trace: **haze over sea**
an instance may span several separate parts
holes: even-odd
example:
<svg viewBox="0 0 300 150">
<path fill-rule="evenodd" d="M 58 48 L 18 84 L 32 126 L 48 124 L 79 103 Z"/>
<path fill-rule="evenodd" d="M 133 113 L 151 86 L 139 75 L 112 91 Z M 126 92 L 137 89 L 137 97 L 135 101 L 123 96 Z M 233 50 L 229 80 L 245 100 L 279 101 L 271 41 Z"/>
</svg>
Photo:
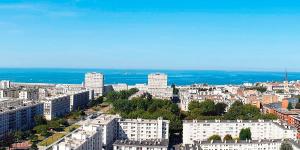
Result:
<svg viewBox="0 0 300 150">
<path fill-rule="evenodd" d="M 273 72 L 251 71 L 229 71 L 207 70 L 139 70 L 111 69 L 73 69 L 39 68 L 41 69 L 35 68 L 21 68 L 0 68 L 0 80 L 9 80 L 15 82 L 42 83 L 48 83 L 81 84 L 84 79 L 84 74 L 87 72 L 99 72 L 104 73 L 105 77 L 105 84 L 128 83 L 126 84 L 132 85 L 138 83 L 147 83 L 147 75 L 150 73 L 154 73 L 159 72 L 168 74 L 169 84 L 175 83 L 177 85 L 186 85 L 198 83 L 206 83 L 215 85 L 232 84 L 240 84 L 248 82 L 252 83 L 256 82 L 275 81 L 283 81 L 285 73 L 283 72 Z M 289 80 L 300 80 L 300 72 L 289 72 L 288 74 Z"/>
</svg>

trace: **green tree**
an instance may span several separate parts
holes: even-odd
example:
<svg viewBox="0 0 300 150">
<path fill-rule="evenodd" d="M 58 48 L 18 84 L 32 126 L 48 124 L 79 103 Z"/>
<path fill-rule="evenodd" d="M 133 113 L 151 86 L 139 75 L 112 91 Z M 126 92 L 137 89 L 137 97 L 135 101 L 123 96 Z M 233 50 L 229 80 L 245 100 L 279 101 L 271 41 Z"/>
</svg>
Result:
<svg viewBox="0 0 300 150">
<path fill-rule="evenodd" d="M 232 136 L 229 134 L 225 135 L 225 137 L 223 139 L 224 141 L 228 141 L 233 140 Z"/>
<path fill-rule="evenodd" d="M 216 115 L 223 115 L 225 112 L 225 110 L 227 106 L 225 103 L 217 103 L 215 106 L 215 111 Z"/>
<path fill-rule="evenodd" d="M 282 143 L 280 147 L 280 150 L 293 150 L 293 148 L 291 144 L 285 141 L 285 142 Z"/>
<path fill-rule="evenodd" d="M 37 125 L 39 126 L 35 126 L 33 129 L 36 133 L 41 134 L 43 132 L 47 132 L 48 128 L 48 126 L 46 125 Z"/>
<path fill-rule="evenodd" d="M 44 116 L 42 115 L 38 115 L 34 117 L 34 118 L 36 125 L 42 125 L 47 123 L 47 122 Z"/>
<path fill-rule="evenodd" d="M 216 141 L 220 141 L 221 139 L 222 138 L 218 135 L 213 135 L 209 137 L 208 140 L 209 141 L 213 140 Z"/>
<path fill-rule="evenodd" d="M 251 132 L 250 128 L 246 128 L 244 129 L 245 128 L 241 129 L 240 134 L 239 132 L 239 136 L 240 140 L 251 140 L 252 139 L 251 136 Z"/>
<path fill-rule="evenodd" d="M 188 106 L 189 111 L 191 111 L 196 108 L 199 108 L 200 107 L 200 103 L 197 101 L 191 101 Z"/>
<path fill-rule="evenodd" d="M 290 102 L 289 101 L 287 109 L 289 110 L 293 109 L 292 103 Z"/>
<path fill-rule="evenodd" d="M 173 89 L 173 93 L 174 95 L 178 95 L 179 91 L 176 87 L 175 83 L 174 85 L 173 83 L 171 86 Z"/>
<path fill-rule="evenodd" d="M 24 134 L 22 131 L 16 131 L 12 134 L 15 134 L 13 135 L 16 141 L 19 142 L 23 140 Z"/>
<path fill-rule="evenodd" d="M 38 150 L 38 148 L 36 142 L 33 142 L 30 149 L 28 150 Z"/>
</svg>

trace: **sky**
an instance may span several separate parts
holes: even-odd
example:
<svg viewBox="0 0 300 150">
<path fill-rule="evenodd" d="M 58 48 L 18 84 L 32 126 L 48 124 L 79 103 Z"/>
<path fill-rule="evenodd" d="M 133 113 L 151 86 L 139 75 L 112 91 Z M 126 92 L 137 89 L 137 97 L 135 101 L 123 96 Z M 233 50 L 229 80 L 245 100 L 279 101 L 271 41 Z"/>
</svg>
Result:
<svg viewBox="0 0 300 150">
<path fill-rule="evenodd" d="M 0 0 L 0 67 L 6 68 L 95 68 L 130 69 L 185 69 L 208 70 L 271 70 L 281 71 L 285 69 L 292 71 L 300 71 L 300 1 L 294 0 L 41 0 Z"/>
</svg>

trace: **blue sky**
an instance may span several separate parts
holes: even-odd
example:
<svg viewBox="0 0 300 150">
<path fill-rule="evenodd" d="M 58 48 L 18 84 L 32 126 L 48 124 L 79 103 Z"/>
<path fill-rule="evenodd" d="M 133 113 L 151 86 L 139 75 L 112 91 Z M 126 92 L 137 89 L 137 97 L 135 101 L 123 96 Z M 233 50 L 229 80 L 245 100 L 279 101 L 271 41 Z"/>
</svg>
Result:
<svg viewBox="0 0 300 150">
<path fill-rule="evenodd" d="M 281 71 L 286 69 L 300 72 L 300 1 L 291 0 L 180 0 L 83 0 L 0 0 L 0 67 L 49 67 L 82 68 L 161 69 L 196 69 L 229 70 L 276 70 Z"/>
</svg>

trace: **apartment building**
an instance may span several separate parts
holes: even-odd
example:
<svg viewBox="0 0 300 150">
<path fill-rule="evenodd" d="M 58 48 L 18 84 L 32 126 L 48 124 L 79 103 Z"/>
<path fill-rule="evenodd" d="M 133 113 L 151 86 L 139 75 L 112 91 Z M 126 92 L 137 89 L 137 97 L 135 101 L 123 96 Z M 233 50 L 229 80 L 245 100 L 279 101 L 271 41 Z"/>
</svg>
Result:
<svg viewBox="0 0 300 150">
<path fill-rule="evenodd" d="M 243 140 L 237 141 L 239 140 L 227 141 L 204 141 L 194 142 L 194 144 L 189 144 L 183 145 L 178 148 L 180 150 L 279 150 L 281 146 L 281 144 L 285 141 L 282 139 L 273 139 L 271 140 Z M 300 149 L 299 144 L 293 141 L 287 141 L 288 143 L 292 145 L 293 149 L 296 150 Z"/>
<path fill-rule="evenodd" d="M 86 121 L 86 124 L 94 125 L 98 125 L 101 127 L 102 131 L 102 136 L 103 148 L 106 149 L 113 149 L 113 143 L 117 140 L 143 141 L 152 140 L 168 140 L 169 138 L 169 122 L 168 120 L 164 120 L 161 118 L 155 119 L 157 120 L 143 119 L 123 119 L 118 115 L 110 115 L 102 114 L 96 118 L 92 119 Z"/>
<path fill-rule="evenodd" d="M 70 96 L 70 111 L 74 111 L 85 107 L 89 102 L 90 98 L 89 93 L 90 95 L 90 92 L 86 90 L 84 90 L 82 91 L 68 92 L 68 93 Z"/>
<path fill-rule="evenodd" d="M 52 150 L 101 150 L 102 148 L 102 136 L 101 129 L 99 126 L 89 125 L 84 125 L 77 129 L 75 130 L 70 134 L 66 136 L 49 147 L 52 147 Z"/>
<path fill-rule="evenodd" d="M 25 89 L 21 89 L 19 92 L 19 97 L 20 99 L 29 100 L 38 100 L 39 98 L 39 90 L 37 89 L 29 89 L 23 88 Z"/>
<path fill-rule="evenodd" d="M 44 99 L 40 101 L 44 103 L 44 115 L 47 120 L 51 120 L 55 118 L 56 117 L 62 116 L 68 114 L 70 111 L 70 96 L 68 95 L 61 95 L 52 97 L 47 97 Z"/>
<path fill-rule="evenodd" d="M 11 83 L 9 82 L 11 81 L 5 80 L 1 80 L 0 83 L 0 89 L 5 89 L 10 88 Z"/>
<path fill-rule="evenodd" d="M 141 141 L 123 140 L 117 140 L 113 145 L 113 150 L 168 150 L 168 146 L 169 142 L 168 140 L 151 140 Z"/>
<path fill-rule="evenodd" d="M 173 96 L 173 88 L 169 87 L 168 86 L 168 78 L 166 74 L 158 73 L 148 74 L 148 82 L 147 89 L 150 94 L 154 97 L 156 98 L 167 99 L 171 99 Z"/>
<path fill-rule="evenodd" d="M 119 118 L 122 118 L 118 115 L 108 115 L 102 114 L 96 118 L 92 119 L 86 121 L 86 124 L 95 125 L 99 125 L 101 128 L 103 149 L 110 149 L 114 148 L 112 146 L 113 142 L 117 139 L 118 133 L 117 135 L 118 129 L 118 124 L 117 122 Z"/>
<path fill-rule="evenodd" d="M 142 119 L 138 118 L 139 119 L 120 119 L 118 120 L 119 128 L 118 135 L 118 139 L 128 139 L 133 141 L 159 139 L 169 139 L 169 122 L 168 120 L 164 120 L 161 118 L 159 118 L 155 120 L 146 119 Z"/>
<path fill-rule="evenodd" d="M 100 73 L 92 72 L 90 73 L 86 73 L 85 76 L 85 80 L 84 84 L 85 88 L 87 88 L 89 90 L 94 90 L 94 93 L 96 97 L 102 96 L 104 91 L 104 75 Z"/>
<path fill-rule="evenodd" d="M 39 115 L 43 115 L 43 103 L 29 102 L 24 102 L 19 100 L 15 100 L 9 99 L 11 100 L 5 100 L 0 102 L 0 139 L 4 138 L 9 132 L 19 130 L 24 130 L 32 128 L 35 125 L 34 116 Z"/>
<path fill-rule="evenodd" d="M 183 144 L 193 144 L 194 141 L 203 141 L 207 140 L 210 136 L 214 135 L 218 135 L 222 138 L 229 134 L 234 138 L 238 138 L 240 133 L 241 129 L 246 128 L 250 128 L 252 135 L 252 140 L 275 139 L 296 139 L 297 135 L 297 129 L 280 123 L 278 119 L 273 121 L 269 120 L 235 120 L 237 121 L 223 120 L 202 121 L 196 120 L 183 120 Z"/>
<path fill-rule="evenodd" d="M 19 98 L 19 89 L 15 88 L 9 88 L 5 89 L 0 89 L 0 98 Z"/>
<path fill-rule="evenodd" d="M 112 84 L 112 87 L 114 91 L 117 91 L 128 90 L 128 85 L 124 83 L 125 84 L 120 83 L 118 84 Z"/>
</svg>

